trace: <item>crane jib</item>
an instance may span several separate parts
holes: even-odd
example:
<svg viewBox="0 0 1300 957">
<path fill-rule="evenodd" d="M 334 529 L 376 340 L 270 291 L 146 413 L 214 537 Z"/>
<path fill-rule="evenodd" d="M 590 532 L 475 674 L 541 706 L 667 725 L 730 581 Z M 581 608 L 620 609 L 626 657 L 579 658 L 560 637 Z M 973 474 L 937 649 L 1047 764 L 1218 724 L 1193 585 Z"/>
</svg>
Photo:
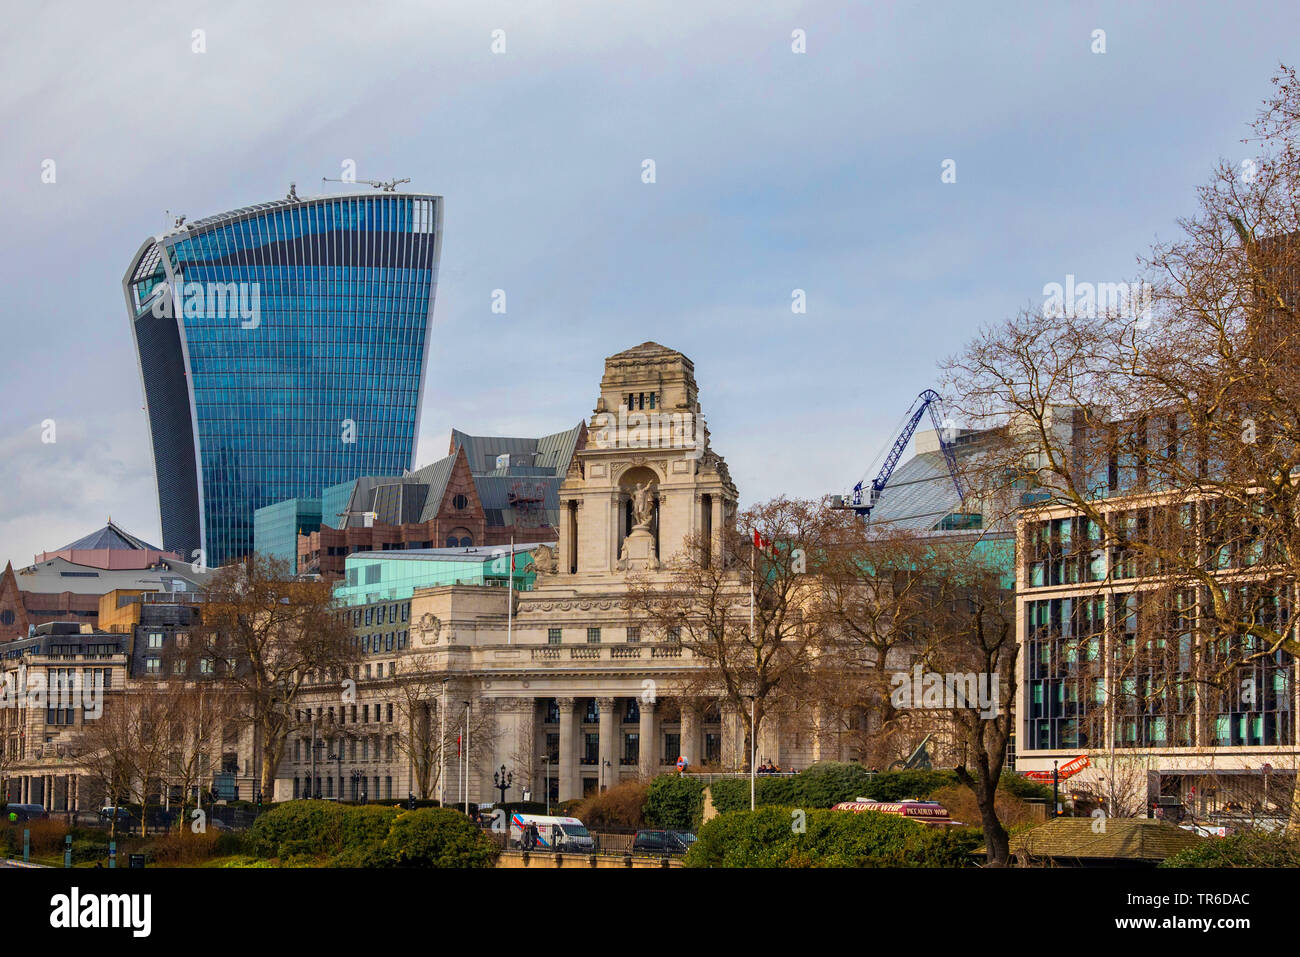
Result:
<svg viewBox="0 0 1300 957">
<path fill-rule="evenodd" d="M 936 432 L 940 449 L 943 455 L 959 498 L 964 502 L 965 494 L 959 477 L 955 455 L 951 442 L 944 436 L 947 427 L 940 417 L 941 397 L 933 390 L 925 390 L 917 397 L 892 445 L 878 474 L 871 482 L 870 500 L 863 503 L 863 487 L 865 478 L 854 486 L 851 502 L 851 507 L 860 515 L 869 516 L 912 438 L 921 419 L 928 411 Z"/>
</svg>

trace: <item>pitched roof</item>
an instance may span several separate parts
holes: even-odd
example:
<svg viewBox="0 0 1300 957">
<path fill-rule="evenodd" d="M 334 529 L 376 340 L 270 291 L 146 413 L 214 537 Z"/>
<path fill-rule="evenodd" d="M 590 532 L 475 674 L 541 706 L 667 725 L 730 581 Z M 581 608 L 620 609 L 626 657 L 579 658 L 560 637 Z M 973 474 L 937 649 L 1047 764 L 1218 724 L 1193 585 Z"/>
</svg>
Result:
<svg viewBox="0 0 1300 957">
<path fill-rule="evenodd" d="M 457 448 L 464 448 L 471 471 L 476 476 L 496 470 L 496 456 L 507 454 L 511 455 L 510 468 L 525 467 L 555 470 L 562 475 L 572 457 L 582 429 L 582 422 L 572 428 L 538 438 L 514 437 L 477 436 L 456 429 L 452 430 L 450 451 L 454 453 Z"/>
<path fill-rule="evenodd" d="M 920 531 L 930 530 L 950 513 L 961 509 L 962 502 L 951 477 L 945 458 L 940 451 L 919 453 L 899 465 L 890 478 L 871 514 L 872 524 L 887 524 L 896 528 Z"/>
<path fill-rule="evenodd" d="M 1010 852 L 1036 858 L 1049 858 L 1057 860 L 1097 860 L 1102 859 L 1159 862 L 1205 840 L 1192 832 L 1158 820 L 1143 818 L 1124 819 L 1058 818 L 1010 837 Z"/>
<path fill-rule="evenodd" d="M 642 359 L 659 356 L 685 356 L 679 352 L 652 341 L 647 341 L 609 357 L 610 360 L 627 359 Z"/>
<path fill-rule="evenodd" d="M 162 551 L 162 550 L 139 539 L 114 524 L 110 519 L 105 526 L 75 541 L 55 550 L 57 552 L 76 550 L 96 550 L 101 549 Z"/>
</svg>

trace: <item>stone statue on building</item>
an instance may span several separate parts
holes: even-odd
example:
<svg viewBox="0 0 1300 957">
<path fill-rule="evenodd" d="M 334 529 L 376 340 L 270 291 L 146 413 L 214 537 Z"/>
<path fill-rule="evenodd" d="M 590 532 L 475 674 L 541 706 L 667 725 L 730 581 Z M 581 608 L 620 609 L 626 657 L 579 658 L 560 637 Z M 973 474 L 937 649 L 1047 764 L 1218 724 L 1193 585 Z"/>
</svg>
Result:
<svg viewBox="0 0 1300 957">
<path fill-rule="evenodd" d="M 631 500 L 635 520 L 637 528 L 648 528 L 653 518 L 655 501 L 654 491 L 651 483 L 638 483 L 631 494 Z"/>
</svg>

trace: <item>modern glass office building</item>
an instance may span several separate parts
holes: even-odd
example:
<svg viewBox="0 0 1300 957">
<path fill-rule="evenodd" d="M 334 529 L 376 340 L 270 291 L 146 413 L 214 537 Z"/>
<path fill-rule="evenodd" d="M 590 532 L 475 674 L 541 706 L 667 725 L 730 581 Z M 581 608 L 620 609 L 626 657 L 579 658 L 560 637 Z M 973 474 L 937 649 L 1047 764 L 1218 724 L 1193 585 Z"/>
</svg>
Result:
<svg viewBox="0 0 1300 957">
<path fill-rule="evenodd" d="M 198 548 L 210 567 L 238 558 L 253 549 L 255 509 L 287 498 L 318 498 L 324 489 L 364 474 L 396 474 L 413 467 L 441 244 L 442 197 L 391 192 L 299 199 L 292 190 L 288 198 L 185 223 L 142 244 L 123 280 L 150 426 L 164 547 L 191 557 Z"/>
</svg>

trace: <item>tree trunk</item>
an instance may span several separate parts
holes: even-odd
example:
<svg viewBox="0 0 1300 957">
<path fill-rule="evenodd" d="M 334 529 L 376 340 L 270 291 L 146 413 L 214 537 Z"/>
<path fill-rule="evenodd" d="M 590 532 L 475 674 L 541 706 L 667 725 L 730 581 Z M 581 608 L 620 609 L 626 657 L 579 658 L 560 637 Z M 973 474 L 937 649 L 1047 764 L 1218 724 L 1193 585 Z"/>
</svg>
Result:
<svg viewBox="0 0 1300 957">
<path fill-rule="evenodd" d="M 987 867 L 1005 867 L 1009 865 L 1009 841 L 1008 834 L 998 818 L 993 799 L 980 798 L 982 824 L 987 852 Z"/>
</svg>

